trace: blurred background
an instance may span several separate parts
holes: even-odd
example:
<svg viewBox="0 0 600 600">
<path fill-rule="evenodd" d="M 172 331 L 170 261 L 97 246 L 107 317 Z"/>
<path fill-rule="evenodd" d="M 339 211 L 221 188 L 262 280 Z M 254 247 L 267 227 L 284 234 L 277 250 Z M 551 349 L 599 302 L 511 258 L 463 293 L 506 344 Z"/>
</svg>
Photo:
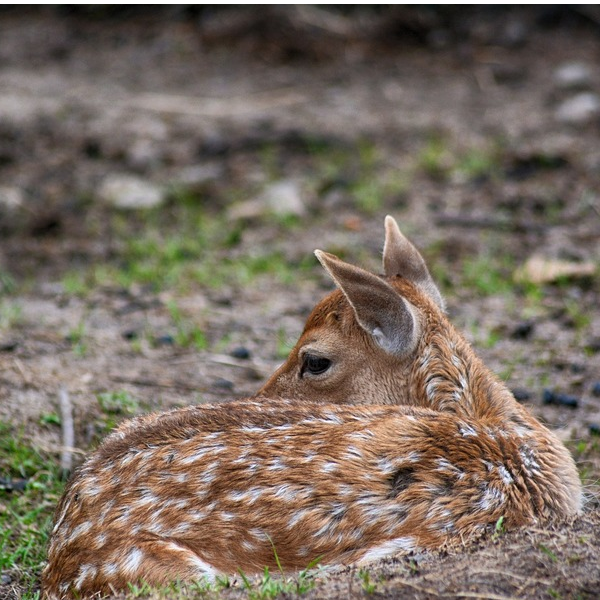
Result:
<svg viewBox="0 0 600 600">
<path fill-rule="evenodd" d="M 314 303 L 333 287 L 311 253 L 317 247 L 378 272 L 385 214 L 391 214 L 423 254 L 448 301 L 450 316 L 516 396 L 559 433 L 578 459 L 585 481 L 596 482 L 600 471 L 600 283 L 600 10 L 594 5 L 549 6 L 152 6 L 46 6 L 0 8 L 0 428 L 6 481 L 27 481 L 57 461 L 65 422 L 58 403 L 59 389 L 68 392 L 74 418 L 75 446 L 85 452 L 121 419 L 145 411 L 198 402 L 221 401 L 253 393 L 290 351 Z M 16 438 L 36 442 L 36 459 L 17 458 Z"/>
</svg>

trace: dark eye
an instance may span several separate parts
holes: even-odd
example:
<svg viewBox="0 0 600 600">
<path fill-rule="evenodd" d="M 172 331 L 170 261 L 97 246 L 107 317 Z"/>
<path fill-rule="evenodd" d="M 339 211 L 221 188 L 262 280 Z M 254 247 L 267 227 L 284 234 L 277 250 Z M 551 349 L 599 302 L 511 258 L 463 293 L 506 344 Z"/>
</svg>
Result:
<svg viewBox="0 0 600 600">
<path fill-rule="evenodd" d="M 306 373 L 313 375 L 318 375 L 323 373 L 328 370 L 331 364 L 331 360 L 326 358 L 310 354 L 306 354 L 304 357 L 300 375 L 302 377 Z"/>
</svg>

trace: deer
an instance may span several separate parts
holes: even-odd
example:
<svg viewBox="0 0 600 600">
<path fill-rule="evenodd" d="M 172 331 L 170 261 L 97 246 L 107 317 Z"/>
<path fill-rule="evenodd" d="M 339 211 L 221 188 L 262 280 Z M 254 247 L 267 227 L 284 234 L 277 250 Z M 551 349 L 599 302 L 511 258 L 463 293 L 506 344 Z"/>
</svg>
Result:
<svg viewBox="0 0 600 600">
<path fill-rule="evenodd" d="M 515 399 L 505 384 L 482 363 L 464 337 L 449 322 L 442 297 L 420 253 L 400 231 L 394 218 L 386 218 L 382 275 L 376 275 L 320 250 L 314 253 L 337 287 L 313 308 L 295 348 L 254 397 L 222 403 L 190 406 L 132 418 L 115 429 L 73 474 L 56 509 L 42 585 L 43 596 L 50 599 L 80 598 L 113 593 L 139 581 L 154 585 L 216 578 L 219 574 L 256 573 L 267 567 L 293 571 L 319 560 L 322 565 L 366 564 L 386 556 L 435 549 L 480 535 L 501 521 L 506 529 L 560 521 L 577 515 L 582 510 L 582 489 L 574 461 L 564 444 Z"/>
</svg>

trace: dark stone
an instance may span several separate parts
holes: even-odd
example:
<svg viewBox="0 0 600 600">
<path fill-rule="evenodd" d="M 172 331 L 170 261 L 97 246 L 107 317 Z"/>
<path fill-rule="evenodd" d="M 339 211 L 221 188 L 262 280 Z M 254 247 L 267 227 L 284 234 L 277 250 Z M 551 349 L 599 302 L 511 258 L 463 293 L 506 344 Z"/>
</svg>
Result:
<svg viewBox="0 0 600 600">
<path fill-rule="evenodd" d="M 243 346 L 240 346 L 235 348 L 231 351 L 230 355 L 235 358 L 245 360 L 249 359 L 251 357 L 251 353 L 250 350 Z"/>
<path fill-rule="evenodd" d="M 18 341 L 14 340 L 8 340 L 6 341 L 0 342 L 0 352 L 13 352 L 18 346 Z"/>
<path fill-rule="evenodd" d="M 154 342 L 157 346 L 168 345 L 173 345 L 175 344 L 175 340 L 173 336 L 169 334 L 163 334 L 165 335 L 161 335 L 154 338 Z"/>
<path fill-rule="evenodd" d="M 514 339 L 524 340 L 530 337 L 534 330 L 535 324 L 531 321 L 525 321 L 516 325 L 510 335 L 511 338 Z"/>
<path fill-rule="evenodd" d="M 213 386 L 216 388 L 224 390 L 231 391 L 234 389 L 234 383 L 229 380 L 222 378 L 218 378 L 213 382 Z"/>
<path fill-rule="evenodd" d="M 515 388 L 511 390 L 513 395 L 518 402 L 528 401 L 531 397 L 531 393 L 527 390 L 523 388 Z"/>
<path fill-rule="evenodd" d="M 586 345 L 586 349 L 590 352 L 595 353 L 600 352 L 600 338 L 594 338 Z"/>
<path fill-rule="evenodd" d="M 561 393 L 557 393 L 548 389 L 544 389 L 542 399 L 544 404 L 551 405 L 564 406 L 572 408 L 578 408 L 579 404 L 579 400 L 577 397 Z"/>
<path fill-rule="evenodd" d="M 593 396 L 598 397 L 600 397 L 600 381 L 596 382 L 592 385 L 592 387 L 591 392 Z"/>
</svg>

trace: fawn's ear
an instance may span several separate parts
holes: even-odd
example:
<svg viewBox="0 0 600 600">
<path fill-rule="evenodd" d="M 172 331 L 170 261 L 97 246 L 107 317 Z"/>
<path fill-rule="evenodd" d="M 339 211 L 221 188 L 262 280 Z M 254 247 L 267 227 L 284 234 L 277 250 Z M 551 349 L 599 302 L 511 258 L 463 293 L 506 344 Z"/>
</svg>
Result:
<svg viewBox="0 0 600 600">
<path fill-rule="evenodd" d="M 394 218 L 388 215 L 385 219 L 385 241 L 383 253 L 383 263 L 384 273 L 388 276 L 401 275 L 419 287 L 444 311 L 445 303 L 442 296 L 430 275 L 423 257 L 413 245 L 401 232 Z"/>
<path fill-rule="evenodd" d="M 391 354 L 400 355 L 411 351 L 417 346 L 418 324 L 410 304 L 403 298 L 383 279 L 364 270 L 349 264 L 330 254 L 316 250 L 315 255 L 343 293 L 353 309 L 358 323 L 363 329 L 374 337 L 379 346 Z"/>
</svg>

